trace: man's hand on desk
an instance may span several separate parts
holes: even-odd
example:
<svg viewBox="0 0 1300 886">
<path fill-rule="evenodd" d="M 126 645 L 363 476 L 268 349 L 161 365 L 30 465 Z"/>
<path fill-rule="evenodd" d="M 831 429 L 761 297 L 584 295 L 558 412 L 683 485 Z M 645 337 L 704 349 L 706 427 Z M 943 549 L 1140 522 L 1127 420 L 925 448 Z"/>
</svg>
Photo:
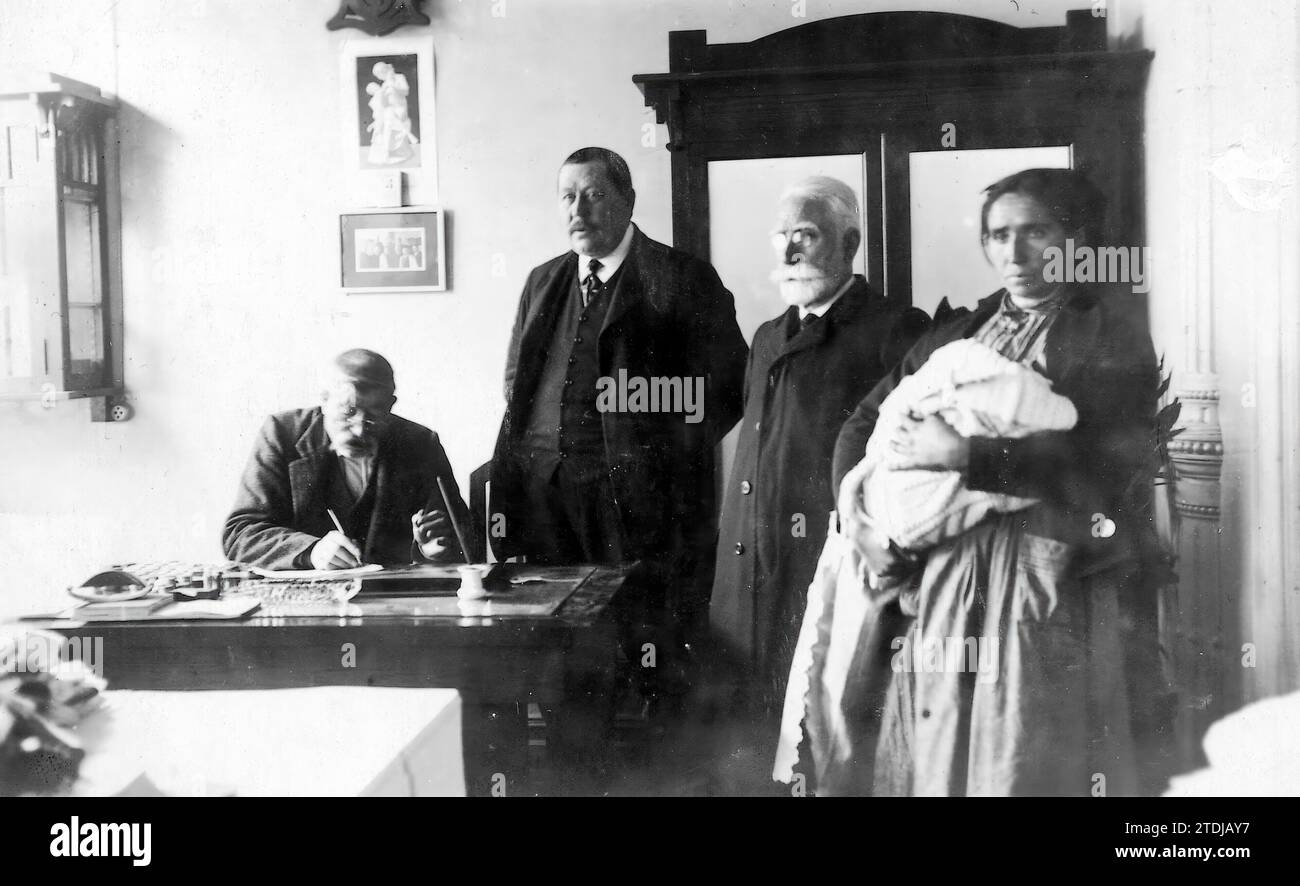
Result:
<svg viewBox="0 0 1300 886">
<path fill-rule="evenodd" d="M 430 561 L 443 558 L 452 548 L 451 536 L 452 526 L 445 512 L 440 510 L 432 510 L 426 511 L 422 509 L 412 516 L 413 537 L 422 555 Z"/>
<path fill-rule="evenodd" d="M 336 529 L 320 539 L 311 549 L 310 557 L 312 568 L 319 570 L 354 568 L 361 565 L 361 552 L 355 543 Z"/>
</svg>

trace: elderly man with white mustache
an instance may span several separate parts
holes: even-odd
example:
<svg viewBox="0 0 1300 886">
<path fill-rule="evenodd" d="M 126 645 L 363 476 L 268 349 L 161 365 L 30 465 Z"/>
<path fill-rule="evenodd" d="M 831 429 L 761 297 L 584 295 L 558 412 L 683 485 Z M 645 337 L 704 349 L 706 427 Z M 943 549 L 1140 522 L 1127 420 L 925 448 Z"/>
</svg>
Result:
<svg viewBox="0 0 1300 886">
<path fill-rule="evenodd" d="M 746 378 L 744 413 L 734 467 L 725 488 L 710 614 L 712 633 L 735 684 L 735 698 L 756 746 L 751 748 L 755 772 L 769 772 L 786 682 L 806 597 L 836 500 L 830 475 L 838 430 L 857 404 L 898 361 L 930 323 L 924 312 L 884 298 L 852 271 L 854 258 L 862 242 L 860 214 L 853 190 L 841 180 L 817 175 L 790 186 L 779 199 L 772 241 L 778 263 L 771 276 L 788 308 L 758 328 L 752 343 Z M 736 747 L 726 753 L 736 760 Z"/>
</svg>

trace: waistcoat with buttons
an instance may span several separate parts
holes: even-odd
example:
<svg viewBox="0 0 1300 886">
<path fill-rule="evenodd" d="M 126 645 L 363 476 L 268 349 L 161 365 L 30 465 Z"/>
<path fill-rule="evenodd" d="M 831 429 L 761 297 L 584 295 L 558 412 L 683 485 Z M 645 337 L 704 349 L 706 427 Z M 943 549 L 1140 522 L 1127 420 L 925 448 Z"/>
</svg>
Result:
<svg viewBox="0 0 1300 886">
<path fill-rule="evenodd" d="M 572 456 L 604 458 L 604 440 L 600 414 L 596 407 L 597 383 L 600 376 L 598 340 L 613 292 L 622 271 L 621 267 L 594 296 L 587 308 L 583 309 L 580 280 L 585 261 L 581 260 L 553 330 L 546 363 L 536 390 L 528 423 L 521 442 L 524 449 L 530 451 L 533 473 L 549 476 L 561 460 Z"/>
</svg>

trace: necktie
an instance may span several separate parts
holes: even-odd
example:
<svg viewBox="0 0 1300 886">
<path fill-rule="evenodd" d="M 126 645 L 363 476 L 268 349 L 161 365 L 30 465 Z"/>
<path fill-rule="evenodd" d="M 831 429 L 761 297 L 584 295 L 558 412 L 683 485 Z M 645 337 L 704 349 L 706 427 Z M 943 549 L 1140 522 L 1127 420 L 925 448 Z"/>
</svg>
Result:
<svg viewBox="0 0 1300 886">
<path fill-rule="evenodd" d="M 589 270 L 588 276 L 584 279 L 582 291 L 583 305 L 585 309 L 601 288 L 601 284 L 597 274 L 598 270 L 603 266 L 599 260 L 595 259 L 591 259 L 588 266 Z"/>
<path fill-rule="evenodd" d="M 819 319 L 818 315 L 811 313 L 807 313 L 799 320 L 799 331 L 802 332 Z"/>
</svg>

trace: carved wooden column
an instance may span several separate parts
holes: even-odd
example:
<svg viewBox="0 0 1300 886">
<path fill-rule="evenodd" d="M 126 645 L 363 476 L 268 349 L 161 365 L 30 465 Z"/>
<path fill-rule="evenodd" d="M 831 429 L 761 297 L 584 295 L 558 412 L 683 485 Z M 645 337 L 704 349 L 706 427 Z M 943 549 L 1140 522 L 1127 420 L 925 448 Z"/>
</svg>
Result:
<svg viewBox="0 0 1300 886">
<path fill-rule="evenodd" d="M 1221 545 L 1221 478 L 1224 448 L 1219 416 L 1219 382 L 1211 364 L 1200 371 L 1175 372 L 1174 393 L 1182 403 L 1181 433 L 1170 444 L 1170 453 L 1177 472 L 1175 499 L 1178 583 L 1166 589 L 1161 607 L 1162 644 L 1168 653 L 1180 707 L 1176 727 L 1184 761 L 1191 761 L 1207 726 L 1225 712 L 1227 696 L 1225 659 L 1227 652 L 1224 633 L 1232 614 L 1224 590 L 1230 583 L 1224 573 Z"/>
</svg>

